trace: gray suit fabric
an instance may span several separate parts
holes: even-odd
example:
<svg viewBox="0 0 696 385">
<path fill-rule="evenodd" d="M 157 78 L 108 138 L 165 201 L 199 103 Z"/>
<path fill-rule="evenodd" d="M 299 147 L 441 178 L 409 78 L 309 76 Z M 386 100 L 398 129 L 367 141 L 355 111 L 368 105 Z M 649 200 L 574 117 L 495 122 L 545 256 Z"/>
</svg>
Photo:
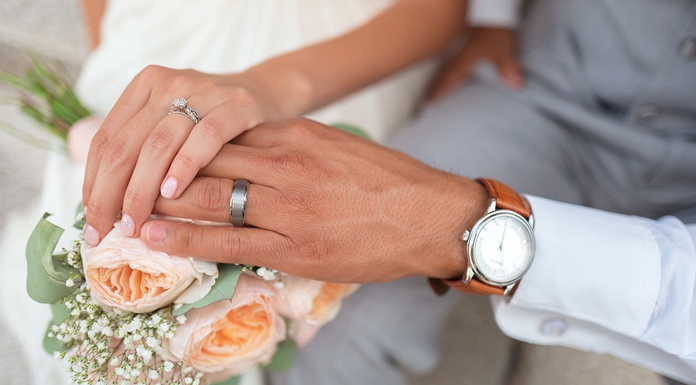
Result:
<svg viewBox="0 0 696 385">
<path fill-rule="evenodd" d="M 471 177 L 483 176 L 498 179 L 522 192 L 611 211 L 654 218 L 672 213 L 688 223 L 696 222 L 696 53 L 690 53 L 689 42 L 696 44 L 696 2 L 689 0 L 539 0 L 530 5 L 521 36 L 520 53 L 526 77 L 526 88 L 519 93 L 502 86 L 490 67 L 481 68 L 473 80 L 445 99 L 428 107 L 389 144 L 440 169 Z M 423 278 L 413 278 L 395 282 L 365 286 L 347 300 L 338 319 L 324 328 L 315 341 L 298 355 L 296 365 L 288 372 L 268 375 L 271 384 L 404 384 L 404 371 L 419 373 L 432 368 L 437 358 L 437 336 L 446 313 L 457 299 L 457 293 L 435 299 Z"/>
</svg>

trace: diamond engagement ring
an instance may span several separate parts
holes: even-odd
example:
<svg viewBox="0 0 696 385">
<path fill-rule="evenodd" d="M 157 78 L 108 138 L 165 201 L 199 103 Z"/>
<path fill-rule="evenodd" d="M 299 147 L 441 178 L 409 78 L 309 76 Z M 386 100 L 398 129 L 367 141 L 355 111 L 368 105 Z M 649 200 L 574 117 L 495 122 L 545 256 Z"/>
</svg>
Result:
<svg viewBox="0 0 696 385">
<path fill-rule="evenodd" d="M 187 116 L 194 124 L 194 125 L 198 123 L 201 119 L 200 114 L 194 109 L 188 106 L 188 101 L 184 98 L 177 98 L 173 100 L 172 105 L 170 109 L 168 114 L 179 114 Z"/>
<path fill-rule="evenodd" d="M 230 221 L 233 226 L 237 227 L 241 227 L 245 226 L 245 218 L 247 203 L 247 195 L 250 182 L 244 179 L 235 180 L 230 199 Z"/>
</svg>

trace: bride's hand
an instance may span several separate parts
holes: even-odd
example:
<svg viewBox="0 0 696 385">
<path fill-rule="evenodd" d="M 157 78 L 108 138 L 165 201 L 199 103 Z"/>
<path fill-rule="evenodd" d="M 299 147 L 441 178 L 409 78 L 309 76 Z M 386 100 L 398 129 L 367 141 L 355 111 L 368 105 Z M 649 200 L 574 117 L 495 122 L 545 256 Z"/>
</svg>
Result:
<svg viewBox="0 0 696 385">
<path fill-rule="evenodd" d="M 193 179 L 200 169 L 210 162 L 224 144 L 241 133 L 261 123 L 274 119 L 277 111 L 260 92 L 254 91 L 252 83 L 242 75 L 210 75 L 191 70 L 175 70 L 151 65 L 141 72 L 127 87 L 92 140 L 87 162 L 83 193 L 83 201 L 88 214 L 85 236 L 88 243 L 96 244 L 109 232 L 122 209 L 121 230 L 127 236 L 138 235 L 142 224 L 151 213 L 155 200 L 160 193 L 167 198 L 177 198 Z M 196 124 L 184 114 L 168 114 L 175 98 L 184 98 L 203 118 Z"/>
</svg>

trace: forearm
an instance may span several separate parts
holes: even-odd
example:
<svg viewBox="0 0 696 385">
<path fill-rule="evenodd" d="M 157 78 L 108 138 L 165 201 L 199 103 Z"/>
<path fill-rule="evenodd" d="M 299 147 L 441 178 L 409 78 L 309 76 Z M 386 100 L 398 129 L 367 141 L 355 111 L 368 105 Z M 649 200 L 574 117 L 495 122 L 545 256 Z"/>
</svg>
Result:
<svg viewBox="0 0 696 385">
<path fill-rule="evenodd" d="M 95 48 L 100 43 L 100 28 L 101 22 L 106 6 L 107 0 L 82 0 L 83 12 L 87 29 L 88 36 L 90 41 L 91 48 Z"/>
<path fill-rule="evenodd" d="M 243 76 L 252 77 L 255 83 L 261 85 L 269 100 L 277 103 L 277 119 L 298 116 L 329 103 L 362 88 L 442 50 L 462 27 L 466 4 L 465 0 L 401 0 L 361 27 L 337 38 L 271 59 L 246 71 Z"/>
</svg>

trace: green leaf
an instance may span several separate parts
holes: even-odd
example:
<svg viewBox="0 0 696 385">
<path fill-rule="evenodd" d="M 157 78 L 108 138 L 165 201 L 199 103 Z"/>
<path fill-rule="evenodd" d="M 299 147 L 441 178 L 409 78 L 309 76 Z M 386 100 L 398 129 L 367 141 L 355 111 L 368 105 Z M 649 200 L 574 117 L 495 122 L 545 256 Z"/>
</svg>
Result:
<svg viewBox="0 0 696 385">
<path fill-rule="evenodd" d="M 218 278 L 208 294 L 198 301 L 191 304 L 186 304 L 179 308 L 173 311 L 173 315 L 176 316 L 183 314 L 194 308 L 201 308 L 222 300 L 230 300 L 234 294 L 238 279 L 242 271 L 241 266 L 230 264 L 218 264 Z"/>
<path fill-rule="evenodd" d="M 292 339 L 286 339 L 279 344 L 276 352 L 273 357 L 271 362 L 264 367 L 265 369 L 273 371 L 281 371 L 288 370 L 292 363 L 297 350 L 297 347 L 295 343 Z"/>
<path fill-rule="evenodd" d="M 241 379 L 241 376 L 236 376 L 226 380 L 212 384 L 213 385 L 238 385 Z"/>
<path fill-rule="evenodd" d="M 83 213 L 84 211 L 83 205 L 82 201 L 80 201 L 76 209 L 75 214 L 75 219 L 80 218 L 82 219 L 76 221 L 73 225 L 73 227 L 79 230 L 83 230 L 86 223 L 86 219 Z"/>
<path fill-rule="evenodd" d="M 61 261 L 60 256 L 54 256 L 53 252 L 64 230 L 45 219 L 51 214 L 46 213 L 39 222 L 29 238 L 26 249 L 27 267 L 27 291 L 31 298 L 40 303 L 55 303 L 76 290 L 80 283 L 77 279 L 80 275 L 78 271 Z M 76 280 L 74 287 L 66 287 L 66 281 L 71 278 Z"/>
<path fill-rule="evenodd" d="M 44 350 L 50 354 L 52 354 L 57 351 L 67 351 L 69 348 L 61 341 L 54 337 L 49 337 L 48 335 L 51 330 L 51 327 L 55 325 L 59 325 L 65 321 L 70 315 L 70 310 L 61 302 L 57 303 L 51 305 L 51 310 L 53 315 L 53 319 L 49 324 L 44 337 L 43 344 Z"/>
<path fill-rule="evenodd" d="M 359 136 L 367 139 L 372 140 L 372 138 L 364 131 L 358 127 L 353 125 L 342 123 L 336 123 L 338 124 L 333 124 L 332 126 L 339 129 Z"/>
</svg>

